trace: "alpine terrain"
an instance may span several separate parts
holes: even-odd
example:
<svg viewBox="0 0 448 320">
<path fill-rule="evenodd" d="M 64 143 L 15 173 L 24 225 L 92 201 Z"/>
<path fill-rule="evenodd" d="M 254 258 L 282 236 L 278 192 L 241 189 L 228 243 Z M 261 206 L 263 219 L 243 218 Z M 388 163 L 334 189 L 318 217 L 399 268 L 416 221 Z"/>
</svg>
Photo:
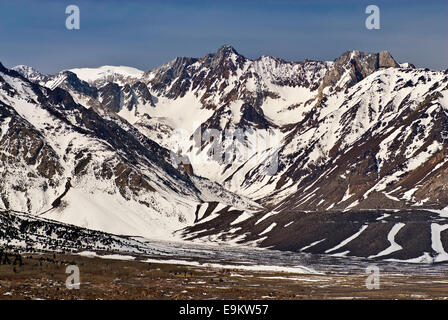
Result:
<svg viewBox="0 0 448 320">
<path fill-rule="evenodd" d="M 27 65 L 8 69 L 0 64 L 0 212 L 0 236 L 11 245 L 26 247 L 22 232 L 38 239 L 29 224 L 58 226 L 47 230 L 67 228 L 81 237 L 98 238 L 97 245 L 103 247 L 106 233 L 112 233 L 109 244 L 115 248 L 141 245 L 121 236 L 139 236 L 151 239 L 179 239 L 191 241 L 241 244 L 288 251 L 416 262 L 448 261 L 448 71 L 429 70 L 396 61 L 389 52 L 367 53 L 354 50 L 345 52 L 333 61 L 287 61 L 266 55 L 252 61 L 227 45 L 201 58 L 179 57 L 155 69 L 143 71 L 131 67 L 109 66 L 65 70 L 53 75 L 42 74 Z M 78 248 L 89 249 L 88 241 L 79 239 Z M 54 239 L 68 236 L 52 230 Z M 42 234 L 47 249 L 51 236 Z"/>
</svg>

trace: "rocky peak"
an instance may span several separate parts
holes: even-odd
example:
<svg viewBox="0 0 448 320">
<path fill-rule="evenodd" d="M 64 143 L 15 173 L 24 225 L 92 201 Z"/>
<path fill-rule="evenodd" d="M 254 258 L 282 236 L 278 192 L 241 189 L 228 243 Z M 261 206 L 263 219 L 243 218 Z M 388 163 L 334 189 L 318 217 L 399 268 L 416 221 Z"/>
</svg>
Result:
<svg viewBox="0 0 448 320">
<path fill-rule="evenodd" d="M 220 47 L 216 53 L 216 55 L 221 56 L 228 56 L 233 54 L 238 55 L 240 55 L 232 46 L 228 45 L 224 45 Z"/>
<path fill-rule="evenodd" d="M 388 51 L 382 51 L 378 53 L 368 53 L 357 50 L 352 50 L 346 52 L 334 61 L 333 68 L 328 71 L 324 78 L 320 89 L 322 90 L 326 87 L 334 85 L 336 92 L 354 85 L 380 68 L 386 68 L 388 67 L 399 68 L 400 66 L 394 59 Z M 348 76 L 343 84 L 341 81 L 348 72 Z"/>
<path fill-rule="evenodd" d="M 139 104 L 155 106 L 154 102 L 153 97 L 150 93 L 148 88 L 142 81 L 138 81 L 132 84 L 127 84 L 122 88 L 123 96 L 123 101 L 124 105 L 128 110 L 132 110 L 136 106 Z"/>
<path fill-rule="evenodd" d="M 244 56 L 240 55 L 232 46 L 226 45 L 222 45 L 216 53 L 205 56 L 205 61 L 210 63 L 210 67 L 214 68 L 218 67 L 222 65 L 226 65 L 230 67 L 236 67 L 235 64 L 238 64 L 246 60 Z"/>
<path fill-rule="evenodd" d="M 32 67 L 24 65 L 19 65 L 14 67 L 11 69 L 17 72 L 21 75 L 29 80 L 34 82 L 39 81 L 41 81 L 47 77 Z"/>
<path fill-rule="evenodd" d="M 236 70 L 243 67 L 244 63 L 247 59 L 241 55 L 231 46 L 225 45 L 218 49 L 215 53 L 208 54 L 202 58 L 179 57 L 160 67 L 149 71 L 144 75 L 145 82 L 154 92 L 161 93 L 167 97 L 173 99 L 179 97 L 183 97 L 188 90 L 206 89 L 208 91 L 219 91 L 215 87 L 220 80 L 226 79 L 235 74 Z"/>
<path fill-rule="evenodd" d="M 176 78 L 182 75 L 186 70 L 186 68 L 198 60 L 196 58 L 184 57 L 177 57 L 169 64 L 169 68 L 167 69 L 167 73 L 174 78 Z"/>
<path fill-rule="evenodd" d="M 385 67 L 392 67 L 396 68 L 400 67 L 399 65 L 394 59 L 388 51 L 385 50 L 378 53 L 378 64 L 380 68 Z"/>
<path fill-rule="evenodd" d="M 352 50 L 346 52 L 340 57 L 335 60 L 335 66 L 343 66 L 352 65 L 356 64 L 362 72 L 367 73 L 371 73 L 379 68 L 388 67 L 399 67 L 399 65 L 394 59 L 388 51 L 382 51 L 378 53 L 368 53 L 357 50 Z"/>
<path fill-rule="evenodd" d="M 144 76 L 145 79 L 149 79 L 148 83 L 152 89 L 159 92 L 165 90 L 170 85 L 172 81 L 178 78 L 188 78 L 189 76 L 187 71 L 188 67 L 197 61 L 199 59 L 187 57 L 177 57 L 168 63 L 156 69 L 146 72 Z"/>
</svg>

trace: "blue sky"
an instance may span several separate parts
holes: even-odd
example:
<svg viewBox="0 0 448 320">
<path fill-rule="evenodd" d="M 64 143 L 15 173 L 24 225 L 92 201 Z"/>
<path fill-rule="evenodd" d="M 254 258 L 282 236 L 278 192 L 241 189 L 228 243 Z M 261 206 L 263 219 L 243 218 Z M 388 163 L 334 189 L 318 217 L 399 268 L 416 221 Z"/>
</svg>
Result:
<svg viewBox="0 0 448 320">
<path fill-rule="evenodd" d="M 201 57 L 224 44 L 230 44 L 240 53 L 250 58 L 256 58 L 262 55 L 271 55 L 294 61 L 306 59 L 333 60 L 346 51 L 352 49 L 374 52 L 388 49 L 399 62 L 410 61 L 418 66 L 439 69 L 448 69 L 448 1 L 378 0 L 296 0 L 222 0 L 166 1 L 68 0 L 0 0 L 0 62 L 9 67 L 19 64 L 30 65 L 45 73 L 54 73 L 62 69 L 77 67 L 93 67 L 101 65 L 127 65 L 147 70 L 164 63 L 177 56 Z M 370 4 L 376 4 L 381 10 L 381 30 L 367 30 L 365 26 L 365 7 Z M 65 25 L 65 7 L 71 4 L 79 5 L 81 15 L 81 30 L 66 30 Z"/>
</svg>

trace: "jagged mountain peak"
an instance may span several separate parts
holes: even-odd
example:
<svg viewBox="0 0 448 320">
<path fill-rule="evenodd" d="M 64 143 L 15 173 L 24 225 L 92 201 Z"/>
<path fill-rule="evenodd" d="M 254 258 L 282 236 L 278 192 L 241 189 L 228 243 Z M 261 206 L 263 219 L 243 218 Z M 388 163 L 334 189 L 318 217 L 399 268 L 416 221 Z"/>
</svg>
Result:
<svg viewBox="0 0 448 320">
<path fill-rule="evenodd" d="M 321 91 L 330 86 L 332 90 L 339 91 L 351 87 L 371 74 L 381 68 L 399 68 L 400 66 L 388 51 L 383 51 L 376 53 L 365 52 L 358 50 L 350 50 L 343 53 L 341 56 L 334 60 L 334 64 L 332 69 L 328 71 L 324 78 L 320 87 Z"/>
<path fill-rule="evenodd" d="M 37 74 L 35 73 L 41 74 L 38 70 L 30 66 L 24 65 L 18 65 L 12 68 L 12 70 L 14 70 L 20 73 Z"/>
<path fill-rule="evenodd" d="M 239 67 L 242 67 L 243 63 L 247 60 L 244 56 L 238 53 L 232 46 L 228 45 L 223 45 L 218 49 L 216 53 L 206 55 L 202 60 L 206 66 L 208 66 L 214 69 L 218 67 L 222 67 L 234 70 Z"/>
<path fill-rule="evenodd" d="M 385 50 L 378 52 L 378 57 L 379 67 L 399 67 L 399 65 L 396 61 L 392 56 L 389 51 Z"/>
<path fill-rule="evenodd" d="M 59 73 L 61 75 L 63 75 L 67 77 L 67 79 L 73 80 L 84 81 L 82 80 L 76 75 L 77 74 L 73 72 L 68 70 L 64 70 Z"/>
<path fill-rule="evenodd" d="M 223 45 L 214 53 L 210 53 L 206 55 L 202 58 L 198 58 L 183 56 L 177 57 L 173 59 L 167 63 L 159 67 L 150 70 L 144 73 L 144 78 L 152 78 L 151 75 L 157 74 L 166 73 L 166 80 L 175 78 L 181 76 L 185 72 L 186 68 L 195 63 L 198 62 L 209 64 L 215 62 L 214 64 L 221 63 L 229 58 L 233 56 L 239 57 L 243 57 L 233 47 L 229 45 Z"/>
<path fill-rule="evenodd" d="M 226 56 L 234 54 L 236 55 L 240 55 L 236 50 L 235 48 L 230 45 L 223 45 L 217 50 L 216 55 Z"/>
<path fill-rule="evenodd" d="M 199 60 L 200 59 L 189 57 L 177 57 L 169 62 L 157 68 L 150 70 L 145 73 L 144 77 L 149 77 L 153 74 L 159 74 L 166 73 L 166 78 L 173 79 L 181 75 L 187 67 Z"/>
<path fill-rule="evenodd" d="M 41 81 L 47 77 L 47 76 L 43 74 L 34 68 L 30 66 L 24 65 L 18 65 L 10 69 L 17 72 L 24 77 L 34 82 L 37 81 Z"/>
<path fill-rule="evenodd" d="M 337 64 L 347 63 L 353 61 L 358 61 L 367 63 L 372 65 L 377 68 L 386 67 L 399 67 L 399 65 L 392 56 L 389 51 L 385 50 L 381 51 L 377 53 L 365 52 L 358 50 L 350 50 L 345 52 L 338 58 L 333 61 Z"/>
</svg>

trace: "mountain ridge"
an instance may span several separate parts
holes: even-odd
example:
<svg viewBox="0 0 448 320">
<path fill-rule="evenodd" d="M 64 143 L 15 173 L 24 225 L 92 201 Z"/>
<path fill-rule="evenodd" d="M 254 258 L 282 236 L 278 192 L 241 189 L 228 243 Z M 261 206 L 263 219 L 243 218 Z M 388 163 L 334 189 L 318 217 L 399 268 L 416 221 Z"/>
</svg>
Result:
<svg viewBox="0 0 448 320">
<path fill-rule="evenodd" d="M 141 73 L 139 77 L 116 76 L 95 78 L 89 84 L 70 71 L 63 71 L 55 75 L 41 77 L 33 70 L 21 67 L 16 70 L 35 79 L 30 82 L 14 71 L 0 68 L 5 77 L 0 79 L 0 100 L 7 120 L 15 109 L 34 127 L 37 141 L 60 126 L 59 122 L 42 120 L 37 127 L 36 118 L 25 112 L 24 106 L 15 100 L 14 96 L 44 104 L 57 120 L 77 128 L 81 134 L 89 133 L 93 139 L 99 138 L 125 159 L 111 172 L 117 179 L 111 188 L 125 200 L 119 206 L 126 207 L 126 202 L 137 194 L 167 189 L 163 182 L 156 185 L 147 181 L 145 170 L 162 170 L 173 186 L 173 192 L 166 195 L 164 202 L 172 197 L 182 202 L 187 198 L 196 200 L 187 205 L 191 225 L 179 224 L 179 228 L 187 232 L 183 237 L 198 239 L 210 237 L 216 240 L 228 238 L 235 242 L 288 248 L 278 227 L 297 212 L 301 214 L 297 221 L 308 221 L 301 216 L 307 212 L 335 212 L 335 217 L 344 212 L 368 212 L 372 210 L 441 210 L 448 207 L 447 187 L 448 165 L 448 72 L 417 68 L 408 63 L 398 63 L 389 52 L 367 53 L 356 50 L 347 51 L 333 61 L 308 60 L 296 62 L 265 56 L 252 60 L 241 55 L 232 46 L 225 46 L 201 58 L 176 58 L 161 66 Z M 101 163 L 88 148 L 79 146 L 67 152 L 66 159 L 74 157 L 69 171 L 82 175 L 91 163 Z M 346 227 L 344 236 L 336 231 L 332 242 L 342 241 L 358 228 Z M 410 250 L 402 257 L 415 258 L 432 246 L 428 243 L 423 250 Z M 89 181 L 110 176 L 108 169 L 91 173 Z M 321 239 L 297 235 L 303 247 Z M 62 179 L 51 199 L 63 194 L 67 179 Z M 381 236 L 386 240 L 394 222 L 387 220 L 387 227 L 381 227 Z M 99 220 L 108 219 L 97 209 L 99 228 L 106 228 Z M 169 209 L 180 214 L 183 204 L 177 207 L 173 204 Z M 78 190 L 76 185 L 67 192 L 76 198 Z M 262 217 L 266 217 L 261 229 L 255 226 Z M 44 139 L 30 150 L 39 148 L 48 141 Z M 219 197 L 210 197 L 210 190 L 218 191 Z M 368 252 L 378 254 L 383 244 Z M 66 166 L 64 161 L 55 161 L 55 173 L 60 163 Z M 134 161 L 134 151 L 144 156 Z M 360 255 L 359 248 L 352 247 L 353 254 Z M 139 146 L 129 153 L 126 147 Z M 10 125 L 5 119 L 2 125 L 8 129 Z M 330 251 L 330 243 L 320 247 Z M 370 239 L 370 228 L 366 231 L 366 239 Z M 433 227 L 425 225 L 425 234 Z M 410 229 L 407 225 L 397 235 Z M 136 195 L 140 202 L 146 196 Z M 81 218 L 74 223 L 83 226 Z M 297 230 L 304 227 L 298 222 Z"/>
</svg>

